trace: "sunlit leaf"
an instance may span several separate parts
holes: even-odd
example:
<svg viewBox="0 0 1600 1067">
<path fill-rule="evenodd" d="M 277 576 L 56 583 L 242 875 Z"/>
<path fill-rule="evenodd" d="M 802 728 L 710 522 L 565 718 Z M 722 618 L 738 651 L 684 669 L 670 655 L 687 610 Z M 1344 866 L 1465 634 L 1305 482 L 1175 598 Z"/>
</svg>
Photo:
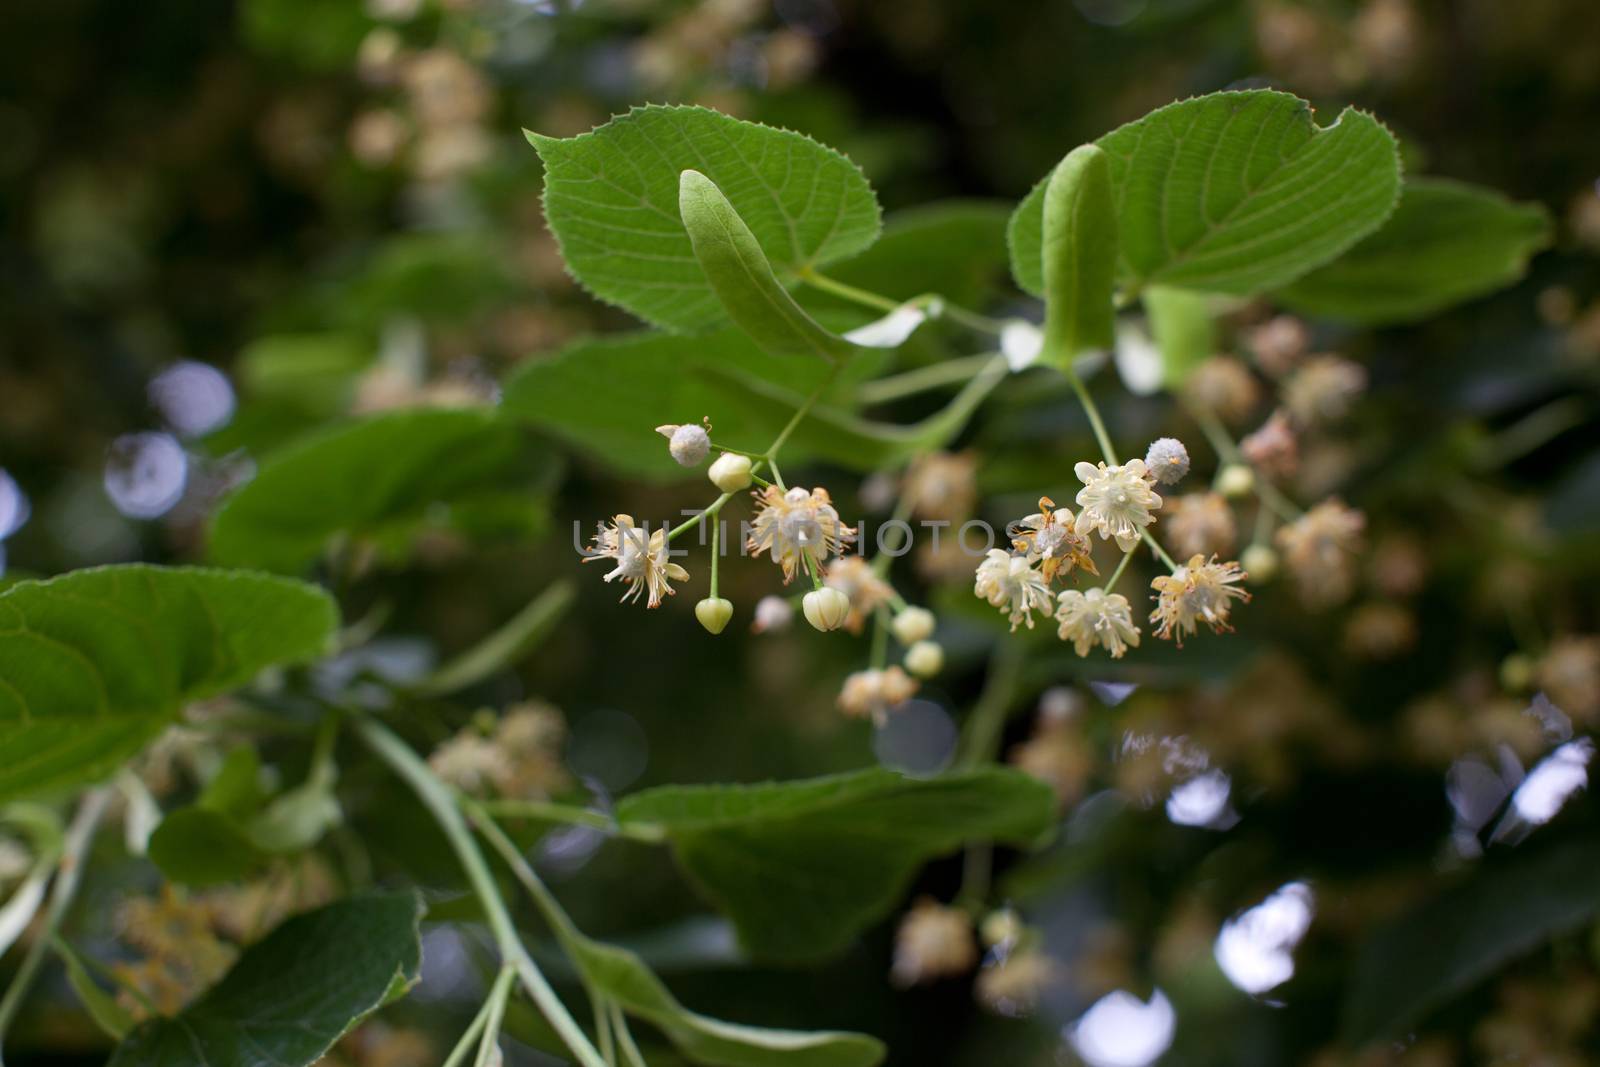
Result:
<svg viewBox="0 0 1600 1067">
<path fill-rule="evenodd" d="M 839 951 L 896 905 L 921 863 L 970 841 L 994 839 L 1017 845 L 1033 845 L 1051 830 L 1056 810 L 1052 792 L 1036 780 L 1010 769 L 990 768 L 918 780 L 885 770 L 873 770 L 795 782 L 658 788 L 622 799 L 616 812 L 620 822 L 658 826 L 673 844 L 680 864 L 705 895 L 734 921 L 744 944 L 757 956 L 787 959 L 813 958 Z"/>
<path fill-rule="evenodd" d="M 1095 142 L 1109 156 L 1119 224 L 1120 280 L 1129 288 L 1157 285 L 1245 295 L 1282 285 L 1328 261 L 1377 228 L 1394 208 L 1401 184 L 1396 140 L 1371 115 L 1348 108 L 1329 126 L 1315 125 L 1309 104 L 1290 94 L 1265 90 L 1220 92 L 1171 104 L 1107 134 Z M 1039 183 L 1018 208 L 1009 230 L 1013 273 L 1020 286 L 1037 295 L 1043 295 L 1041 245 L 1046 182 Z"/>
<path fill-rule="evenodd" d="M 189 568 L 119 565 L 75 572 L 52 580 L 20 583 L 0 594 L 0 759 L 0 800 L 103 778 L 167 726 L 185 703 L 243 685 L 268 665 L 306 662 L 326 652 L 338 622 L 333 600 L 317 587 L 268 575 Z"/>
<path fill-rule="evenodd" d="M 1529 258 L 1550 242 L 1550 220 L 1541 205 L 1515 202 L 1489 190 L 1441 178 L 1409 178 L 1395 214 L 1379 229 L 1337 259 L 1303 277 L 1275 295 L 1282 304 L 1306 314 L 1373 325 L 1412 321 L 1510 284 L 1524 275 Z"/>
<path fill-rule="evenodd" d="M 218 984 L 172 1019 L 157 1019 L 142 1024 L 119 1046 L 110 1067 L 303 1067 L 314 1062 L 360 1019 L 386 1002 L 395 986 L 416 980 L 421 953 L 418 925 L 422 909 L 414 892 L 351 897 L 287 920 L 264 939 L 250 948 Z"/>
<path fill-rule="evenodd" d="M 877 201 L 863 174 L 847 158 L 801 135 L 731 118 L 702 107 L 638 107 L 585 135 L 564 139 L 528 135 L 546 165 L 545 212 L 570 270 L 594 294 L 666 329 L 697 330 L 725 320 L 725 314 L 694 255 L 679 215 L 679 174 L 693 168 L 720 187 L 784 282 L 790 282 L 802 267 L 821 265 L 853 255 L 870 245 L 881 228 Z"/>
</svg>

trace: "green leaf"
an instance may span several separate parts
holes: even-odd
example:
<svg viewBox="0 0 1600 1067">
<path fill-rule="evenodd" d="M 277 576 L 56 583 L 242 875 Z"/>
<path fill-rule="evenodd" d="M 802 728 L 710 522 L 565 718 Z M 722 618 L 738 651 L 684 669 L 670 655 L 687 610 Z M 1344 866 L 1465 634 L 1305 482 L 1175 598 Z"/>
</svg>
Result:
<svg viewBox="0 0 1600 1067">
<path fill-rule="evenodd" d="M 65 967 L 69 983 L 95 1023 L 109 1036 L 120 1041 L 135 1027 L 135 1020 L 116 1000 L 114 996 L 101 989 L 90 974 L 87 964 L 78 952 L 63 939 L 56 937 L 51 942 Z"/>
<path fill-rule="evenodd" d="M 672 841 L 680 864 L 705 895 L 732 919 L 744 944 L 757 956 L 791 960 L 821 956 L 844 949 L 861 931 L 891 911 L 922 863 L 972 840 L 998 840 L 1026 847 L 1049 833 L 1055 822 L 1054 795 L 1038 781 L 1008 768 L 984 769 L 919 780 L 881 769 L 787 783 L 657 788 L 622 799 L 616 811 L 619 822 L 658 827 Z"/>
<path fill-rule="evenodd" d="M 307 584 L 262 574 L 131 564 L 83 570 L 45 581 L 22 582 L 0 594 L 0 783 L 0 801 L 104 778 L 164 729 L 184 704 L 243 685 L 267 666 L 307 662 L 326 653 L 337 625 L 337 609 L 327 593 Z"/>
<path fill-rule="evenodd" d="M 708 282 L 731 319 L 765 352 L 782 356 L 810 355 L 832 363 L 847 360 L 857 351 L 854 345 L 822 328 L 788 293 L 774 273 L 753 233 L 717 186 L 703 174 L 689 168 L 680 175 L 680 213 L 696 258 Z"/>
<path fill-rule="evenodd" d="M 1107 154 L 1092 144 L 1076 148 L 1059 163 L 1046 182 L 1042 216 L 1041 253 L 1046 308 L 1042 357 L 1058 366 L 1070 366 L 1075 357 L 1086 350 L 1108 350 L 1115 344 L 1115 312 L 1113 304 L 1117 258 L 1117 227 Z"/>
<path fill-rule="evenodd" d="M 1006 274 L 1007 254 L 1005 234 L 1011 207 L 1001 201 L 952 199 L 894 213 L 886 218 L 881 238 L 863 253 L 828 270 L 830 278 L 900 301 L 934 292 L 964 307 L 983 307 L 999 291 Z M 803 290 L 808 306 L 847 307 L 860 314 L 860 306 L 814 288 Z"/>
<path fill-rule="evenodd" d="M 211 810 L 235 819 L 246 819 L 258 812 L 267 795 L 261 784 L 261 770 L 259 758 L 254 749 L 246 745 L 240 745 L 230 750 L 217 772 L 206 784 L 197 801 L 197 806 Z"/>
<path fill-rule="evenodd" d="M 216 562 L 294 573 L 303 570 L 320 556 L 336 534 L 375 539 L 393 550 L 423 523 L 437 520 L 440 509 L 471 514 L 474 506 L 540 477 L 517 428 L 488 411 L 425 409 L 380 414 L 321 432 L 266 459 L 256 477 L 227 499 L 213 519 L 209 552 Z"/>
<path fill-rule="evenodd" d="M 1217 352 L 1217 336 L 1214 318 L 1206 296 L 1185 290 L 1157 286 L 1144 290 L 1142 297 L 1152 335 L 1161 356 L 1163 384 L 1169 388 L 1180 386 L 1194 367 Z"/>
<path fill-rule="evenodd" d="M 1505 866 L 1480 873 L 1373 933 L 1349 983 L 1345 1014 L 1346 1032 L 1353 1042 L 1363 1042 L 1407 1031 L 1426 1014 L 1552 938 L 1584 926 L 1600 909 L 1600 854 L 1589 840 L 1576 840 L 1529 855 L 1519 850 Z"/>
<path fill-rule="evenodd" d="M 182 885 L 210 886 L 243 878 L 261 865 L 266 857 L 253 843 L 238 822 L 222 812 L 198 806 L 175 809 L 164 817 L 149 839 L 148 856 L 169 880 Z"/>
<path fill-rule="evenodd" d="M 579 341 L 554 356 L 527 363 L 506 383 L 502 407 L 507 414 L 524 419 L 624 473 L 657 481 L 703 478 L 703 473 L 688 471 L 671 459 L 663 438 L 652 428 L 666 422 L 694 422 L 709 416 L 715 441 L 755 452 L 765 448 L 830 370 L 818 360 L 795 360 L 763 354 L 739 331 L 725 330 L 691 338 L 645 333 Z M 785 452 L 785 457 L 821 456 L 857 470 L 871 470 L 907 454 L 917 445 L 901 427 L 873 424 L 822 405 L 800 425 Z"/>
<path fill-rule="evenodd" d="M 1434 177 L 1407 180 L 1398 208 L 1386 224 L 1340 257 L 1274 294 L 1278 302 L 1305 314 L 1374 325 L 1413 321 L 1515 282 L 1524 274 L 1530 257 L 1550 242 L 1551 230 L 1548 214 L 1541 205 L 1514 202 L 1490 190 Z"/>
<path fill-rule="evenodd" d="M 220 982 L 174 1018 L 148 1021 L 133 1031 L 112 1056 L 109 1067 L 302 1067 L 315 1061 L 363 1017 L 385 1003 L 397 980 L 413 983 L 419 970 L 421 950 L 418 926 L 422 909 L 414 892 L 356 896 L 292 918 L 248 950 Z"/>
<path fill-rule="evenodd" d="M 679 213 L 680 173 L 694 168 L 722 189 L 780 278 L 790 282 L 801 269 L 847 258 L 871 245 L 880 230 L 880 207 L 863 173 L 844 156 L 797 133 L 737 120 L 701 107 L 638 107 L 589 133 L 564 140 L 528 134 L 546 167 L 545 214 L 571 272 L 592 294 L 669 330 L 697 330 L 725 321 L 724 311 L 694 254 Z"/>
<path fill-rule="evenodd" d="M 606 993 L 627 1013 L 655 1024 L 689 1061 L 718 1067 L 871 1067 L 881 1061 L 885 1052 L 882 1043 L 866 1035 L 835 1031 L 794 1031 L 732 1024 L 685 1009 L 643 961 L 633 952 L 575 934 L 564 939 L 576 963 L 591 983 Z"/>
<path fill-rule="evenodd" d="M 1095 142 L 1109 157 L 1118 220 L 1121 282 L 1129 288 L 1160 285 L 1242 295 L 1278 287 L 1330 260 L 1378 227 L 1394 208 L 1400 189 L 1400 167 L 1395 138 L 1369 114 L 1347 108 L 1331 126 L 1316 126 L 1309 103 L 1280 91 L 1222 92 L 1174 103 L 1109 133 Z M 1022 289 L 1043 296 L 1042 231 L 1046 182 L 1040 182 L 1018 207 L 1009 229 L 1013 274 Z"/>
</svg>

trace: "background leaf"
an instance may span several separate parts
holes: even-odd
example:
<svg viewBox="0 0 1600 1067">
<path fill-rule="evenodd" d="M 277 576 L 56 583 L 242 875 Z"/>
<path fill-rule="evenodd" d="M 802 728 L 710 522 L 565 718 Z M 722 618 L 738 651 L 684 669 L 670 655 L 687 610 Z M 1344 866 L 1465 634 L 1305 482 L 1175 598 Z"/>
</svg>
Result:
<svg viewBox="0 0 1600 1067">
<path fill-rule="evenodd" d="M 1153 284 L 1244 295 L 1281 285 L 1331 259 L 1380 225 L 1393 209 L 1401 186 L 1395 139 L 1370 115 L 1347 108 L 1331 126 L 1318 127 L 1308 103 L 1285 92 L 1253 90 L 1221 92 L 1170 104 L 1095 141 L 1109 155 L 1119 223 L 1122 281 L 1133 288 Z M 1023 289 L 1042 296 L 1041 245 L 1045 182 L 1040 182 L 1018 207 L 1009 229 L 1013 274 Z"/>
<path fill-rule="evenodd" d="M 1344 1023 L 1350 1039 L 1360 1042 L 1402 1033 L 1428 1012 L 1554 936 L 1583 926 L 1600 910 L 1600 854 L 1590 841 L 1581 839 L 1531 855 L 1516 854 L 1507 866 L 1481 873 L 1374 932 L 1349 983 Z"/>
<path fill-rule="evenodd" d="M 1169 388 L 1180 386 L 1195 366 L 1218 351 L 1216 327 L 1207 296 L 1189 291 L 1157 286 L 1144 290 L 1142 297 L 1153 339 L 1161 355 L 1162 383 Z"/>
<path fill-rule="evenodd" d="M 726 319 L 693 254 L 679 215 L 679 175 L 695 168 L 721 188 L 783 280 L 802 268 L 846 258 L 870 246 L 881 228 L 878 202 L 861 171 L 842 155 L 802 135 L 731 118 L 703 107 L 638 107 L 585 135 L 564 139 L 528 135 L 546 165 L 545 212 L 569 269 L 591 293 L 667 330 L 698 330 Z"/>
<path fill-rule="evenodd" d="M 394 552 L 423 521 L 436 521 L 440 505 L 450 509 L 452 520 L 468 525 L 506 496 L 518 499 L 526 512 L 538 507 L 534 485 L 544 474 L 515 426 L 489 411 L 425 409 L 378 414 L 318 434 L 267 458 L 255 478 L 228 498 L 213 518 L 209 553 L 216 562 L 287 572 L 300 572 L 318 558 L 336 533 L 376 539 Z"/>
<path fill-rule="evenodd" d="M 219 811 L 198 806 L 175 809 L 165 816 L 149 838 L 148 855 L 169 880 L 181 885 L 208 886 L 240 879 L 255 870 L 267 858 L 250 840 L 248 834 L 234 819 Z"/>
<path fill-rule="evenodd" d="M 1302 313 L 1372 325 L 1412 321 L 1514 282 L 1524 274 L 1530 257 L 1550 242 L 1550 221 L 1541 205 L 1515 202 L 1493 191 L 1445 179 L 1417 178 L 1407 180 L 1399 206 L 1386 224 L 1338 258 L 1274 294 L 1279 302 Z"/>
<path fill-rule="evenodd" d="M 103 778 L 160 732 L 186 703 L 245 684 L 266 666 L 305 662 L 325 653 L 337 625 L 337 608 L 324 591 L 303 583 L 260 574 L 130 564 L 83 570 L 53 579 L 20 583 L 0 594 L 0 788 L 0 800 Z"/>
<path fill-rule="evenodd" d="M 361 1018 L 386 1002 L 397 981 L 410 982 L 417 977 L 421 953 L 418 926 L 423 908 L 414 892 L 352 897 L 289 919 L 244 954 L 226 976 L 175 1018 L 148 1021 L 130 1034 L 111 1059 L 111 1067 L 302 1067 L 313 1062 Z"/>
<path fill-rule="evenodd" d="M 1006 276 L 1007 253 L 1005 233 L 1012 206 L 1002 201 L 974 200 L 947 200 L 893 213 L 886 218 L 881 237 L 862 253 L 829 269 L 829 277 L 901 301 L 936 292 L 954 303 L 969 307 L 982 307 L 1000 288 Z M 806 289 L 801 294 L 808 305 L 848 308 L 861 315 L 860 307 L 816 289 Z"/>
<path fill-rule="evenodd" d="M 893 908 L 921 863 L 971 840 L 999 840 L 1018 845 L 1032 845 L 1053 827 L 1055 812 L 1053 793 L 1036 780 L 1010 769 L 990 768 L 920 780 L 879 769 L 796 782 L 659 788 L 622 799 L 616 813 L 622 823 L 649 823 L 663 828 L 690 878 L 733 920 L 746 947 L 755 955 L 786 959 L 818 957 L 843 949 L 859 932 Z"/>
</svg>

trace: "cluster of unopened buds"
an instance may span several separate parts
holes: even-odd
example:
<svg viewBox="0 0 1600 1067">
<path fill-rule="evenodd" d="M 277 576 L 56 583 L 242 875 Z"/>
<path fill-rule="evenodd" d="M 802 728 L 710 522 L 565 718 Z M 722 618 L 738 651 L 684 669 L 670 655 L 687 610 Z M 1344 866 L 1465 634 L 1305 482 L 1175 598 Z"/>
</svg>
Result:
<svg viewBox="0 0 1600 1067">
<path fill-rule="evenodd" d="M 844 523 L 825 488 L 785 487 L 770 455 L 746 453 L 713 445 L 709 421 L 663 425 L 656 430 L 667 438 L 670 456 L 683 467 L 697 467 L 717 452 L 706 473 L 721 495 L 707 508 L 676 528 L 649 530 L 624 513 L 600 523 L 584 562 L 604 560 L 613 564 L 603 579 L 624 583 L 623 601 L 645 600 L 651 609 L 676 592 L 672 584 L 689 580 L 688 570 L 672 560 L 671 540 L 692 527 L 706 522 L 711 531 L 712 570 L 709 594 L 695 605 L 696 618 L 709 633 L 720 634 L 735 614 L 732 602 L 718 595 L 718 566 L 722 525 L 717 518 L 723 506 L 737 494 L 751 488 L 757 511 L 743 530 L 743 550 L 753 556 L 765 555 L 781 569 L 784 586 L 805 578 L 813 587 L 797 598 L 767 596 L 756 605 L 753 632 L 777 632 L 791 623 L 796 598 L 804 619 L 819 632 L 843 629 L 858 635 L 869 620 L 877 618 L 906 650 L 901 664 L 856 672 L 846 680 L 838 704 L 847 714 L 877 719 L 915 694 L 919 679 L 934 676 L 943 668 L 943 650 L 932 638 L 937 622 L 929 610 L 906 603 L 884 577 L 884 568 L 846 553 L 859 537 L 857 529 Z M 760 477 L 761 467 L 770 467 L 773 482 Z"/>
</svg>

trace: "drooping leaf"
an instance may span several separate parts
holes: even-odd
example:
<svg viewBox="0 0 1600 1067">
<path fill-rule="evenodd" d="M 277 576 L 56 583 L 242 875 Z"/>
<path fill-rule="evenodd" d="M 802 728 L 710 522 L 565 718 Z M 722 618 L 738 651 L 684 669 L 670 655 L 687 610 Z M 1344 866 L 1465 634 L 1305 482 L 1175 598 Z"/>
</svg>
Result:
<svg viewBox="0 0 1600 1067">
<path fill-rule="evenodd" d="M 267 666 L 305 662 L 325 653 L 337 625 L 337 607 L 323 590 L 299 582 L 261 574 L 134 564 L 95 568 L 44 581 L 23 582 L 0 594 L 0 781 L 0 800 L 103 778 L 167 726 L 185 703 L 241 686 Z"/>
<path fill-rule="evenodd" d="M 1113 302 L 1117 256 L 1117 226 L 1107 154 L 1092 144 L 1076 148 L 1061 161 L 1046 181 L 1042 222 L 1041 253 L 1046 309 L 1042 358 L 1057 366 L 1069 366 L 1081 352 L 1113 348 L 1115 340 L 1115 313 Z"/>
<path fill-rule="evenodd" d="M 582 136 L 560 139 L 528 134 L 546 166 L 545 213 L 570 270 L 589 291 L 656 325 L 673 330 L 698 330 L 725 320 L 725 314 L 694 255 L 679 214 L 679 175 L 688 168 L 702 173 L 725 193 L 783 282 L 789 283 L 800 269 L 846 258 L 871 245 L 881 228 L 878 202 L 861 171 L 842 155 L 799 134 L 730 118 L 702 107 L 652 106 L 637 108 Z"/>
<path fill-rule="evenodd" d="M 847 360 L 856 353 L 855 346 L 821 327 L 787 292 L 774 273 L 753 233 L 714 182 L 691 168 L 680 175 L 680 213 L 695 255 L 706 279 L 730 318 L 764 351 L 779 356 L 813 356 L 832 363 Z"/>
<path fill-rule="evenodd" d="M 1524 274 L 1530 257 L 1550 242 L 1550 221 L 1541 205 L 1514 202 L 1490 190 L 1444 179 L 1415 177 L 1405 183 L 1401 201 L 1393 216 L 1378 230 L 1337 258 L 1274 294 L 1279 302 L 1305 314 L 1375 325 L 1413 321 L 1514 282 Z"/>
<path fill-rule="evenodd" d="M 1017 845 L 1033 845 L 1053 827 L 1055 807 L 1052 793 L 1035 779 L 1009 769 L 990 768 L 919 780 L 881 769 L 795 782 L 659 788 L 624 798 L 616 809 L 619 822 L 658 826 L 672 843 L 680 863 L 706 896 L 732 919 L 744 944 L 758 956 L 786 959 L 819 957 L 845 948 L 857 934 L 891 910 L 922 863 L 972 840 L 998 840 Z"/>
<path fill-rule="evenodd" d="M 1351 979 L 1345 1011 L 1346 1034 L 1356 1043 L 1402 1033 L 1431 1011 L 1475 985 L 1511 961 L 1554 937 L 1588 924 L 1600 909 L 1600 855 L 1590 841 L 1580 839 L 1527 856 L 1520 851 L 1505 866 L 1478 874 L 1435 899 L 1430 900 L 1373 933 Z"/>
<path fill-rule="evenodd" d="M 871 1067 L 884 1059 L 883 1043 L 863 1034 L 834 1031 L 797 1031 L 738 1025 L 687 1010 L 633 951 L 598 942 L 579 936 L 566 942 L 589 981 L 609 995 L 627 1013 L 656 1025 L 689 1061 L 714 1067 Z"/>
<path fill-rule="evenodd" d="M 389 999 L 395 987 L 415 981 L 422 956 L 418 928 L 422 908 L 414 892 L 354 896 L 287 920 L 260 942 L 249 948 L 222 980 L 174 1018 L 148 1021 L 133 1031 L 112 1056 L 111 1067 L 303 1067 L 317 1060 L 346 1031 Z"/>
<path fill-rule="evenodd" d="M 321 555 L 336 533 L 373 539 L 391 549 L 424 522 L 437 521 L 443 508 L 458 523 L 471 521 L 478 509 L 511 493 L 521 498 L 525 509 L 537 508 L 536 484 L 542 473 L 515 425 L 499 419 L 491 411 L 426 409 L 387 413 L 362 419 L 317 434 L 266 459 L 255 477 L 226 500 L 212 522 L 210 545 L 211 558 L 225 564 L 297 573 Z"/>
<path fill-rule="evenodd" d="M 1198 364 L 1217 352 L 1217 341 L 1215 321 L 1206 296 L 1191 291 L 1157 286 L 1144 290 L 1142 298 L 1153 338 L 1161 357 L 1162 383 L 1169 388 L 1178 387 Z"/>
<path fill-rule="evenodd" d="M 1309 104 L 1287 93 L 1265 90 L 1221 92 L 1170 104 L 1095 141 L 1108 154 L 1119 225 L 1120 281 L 1130 288 L 1156 285 L 1247 295 L 1280 286 L 1332 259 L 1379 226 L 1394 208 L 1400 189 L 1399 156 L 1394 138 L 1370 115 L 1348 108 L 1329 126 L 1315 125 Z M 1013 274 L 1022 289 L 1043 295 L 1042 230 L 1046 182 L 1040 182 L 1018 207 L 1009 229 Z"/>
</svg>

